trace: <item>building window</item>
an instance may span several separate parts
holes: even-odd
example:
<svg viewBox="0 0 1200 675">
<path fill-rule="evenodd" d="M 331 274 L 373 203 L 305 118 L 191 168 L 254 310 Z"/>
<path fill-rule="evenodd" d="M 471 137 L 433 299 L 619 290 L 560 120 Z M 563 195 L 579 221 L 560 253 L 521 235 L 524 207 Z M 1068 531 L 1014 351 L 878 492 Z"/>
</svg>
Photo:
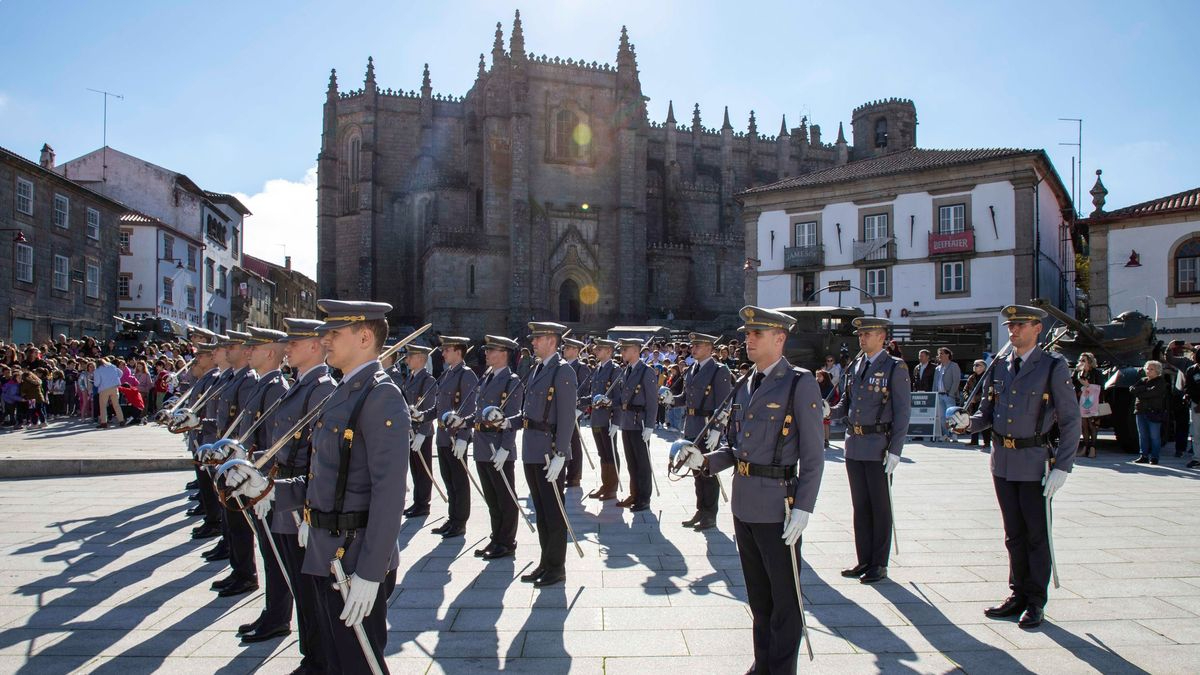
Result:
<svg viewBox="0 0 1200 675">
<path fill-rule="evenodd" d="M 473 296 L 476 292 L 476 272 L 475 265 L 471 264 L 469 267 L 469 274 L 468 293 Z"/>
<path fill-rule="evenodd" d="M 195 245 L 188 244 L 187 247 L 186 263 L 189 270 L 193 271 L 197 270 L 198 249 Z"/>
<path fill-rule="evenodd" d="M 569 110 L 560 110 L 556 115 L 555 140 L 555 156 L 561 159 L 571 159 L 575 157 L 574 129 L 577 125 L 577 117 L 575 113 Z"/>
<path fill-rule="evenodd" d="M 65 256 L 55 255 L 53 267 L 53 289 L 60 291 L 65 291 L 69 290 L 69 258 Z"/>
<path fill-rule="evenodd" d="M 648 293 L 653 294 L 655 293 L 656 271 L 654 268 L 647 268 L 647 285 Z"/>
<path fill-rule="evenodd" d="M 720 296 L 723 292 L 723 281 L 722 266 L 716 266 L 714 271 L 715 277 L 715 294 Z"/>
<path fill-rule="evenodd" d="M 965 204 L 954 204 L 939 207 L 938 216 L 940 234 L 951 234 L 965 231 Z"/>
<path fill-rule="evenodd" d="M 173 305 L 173 280 L 169 277 L 162 277 L 162 297 L 161 302 L 165 305 Z"/>
<path fill-rule="evenodd" d="M 211 259 L 206 259 L 205 264 L 205 288 L 209 291 L 214 291 L 214 280 L 215 276 L 214 269 L 214 261 Z"/>
<path fill-rule="evenodd" d="M 863 223 L 864 232 L 863 237 L 864 241 L 869 241 L 888 237 L 888 217 L 886 213 L 879 214 L 864 216 Z"/>
<path fill-rule="evenodd" d="M 239 232 L 238 228 L 234 227 L 230 238 L 231 248 L 232 254 L 235 258 L 239 256 Z"/>
<path fill-rule="evenodd" d="M 217 272 L 217 287 L 216 292 L 222 297 L 227 297 L 227 268 L 223 266 L 219 266 Z"/>
<path fill-rule="evenodd" d="M 86 295 L 90 298 L 99 298 L 100 294 L 100 268 L 95 265 L 88 264 L 86 267 Z"/>
<path fill-rule="evenodd" d="M 16 262 L 15 271 L 17 281 L 28 283 L 33 283 L 33 247 L 25 244 L 16 244 Z"/>
<path fill-rule="evenodd" d="M 484 223 L 484 194 L 483 189 L 477 188 L 475 192 L 475 221 L 477 226 L 482 227 Z"/>
<path fill-rule="evenodd" d="M 166 259 L 174 259 L 174 250 L 175 238 L 171 235 L 163 232 L 162 239 L 162 252 L 160 257 Z"/>
<path fill-rule="evenodd" d="M 966 288 L 965 283 L 965 263 L 962 261 L 940 262 L 940 285 L 941 293 L 960 293 L 965 292 Z"/>
<path fill-rule="evenodd" d="M 794 246 L 799 247 L 815 247 L 817 244 L 817 222 L 811 221 L 809 222 L 801 222 L 795 223 L 794 230 Z"/>
<path fill-rule="evenodd" d="M 866 270 L 866 283 L 865 288 L 866 292 L 876 298 L 885 297 L 889 296 L 887 279 L 888 268 L 871 268 Z"/>
<path fill-rule="evenodd" d="M 121 255 L 131 255 L 131 246 L 132 230 L 123 228 L 119 231 L 119 250 Z"/>
<path fill-rule="evenodd" d="M 793 274 L 793 304 L 802 304 L 810 300 L 815 292 L 815 281 L 816 275 L 812 272 Z"/>
<path fill-rule="evenodd" d="M 98 210 L 89 208 L 87 210 L 87 236 L 94 240 L 100 240 L 100 214 Z"/>
<path fill-rule="evenodd" d="M 54 208 L 53 221 L 55 226 L 65 229 L 69 228 L 69 199 L 65 196 L 56 194 L 54 197 Z"/>
<path fill-rule="evenodd" d="M 118 279 L 118 294 L 120 299 L 128 300 L 131 299 L 130 290 L 131 286 L 132 276 L 130 273 L 120 273 Z"/>
<path fill-rule="evenodd" d="M 1193 295 L 1200 294 L 1200 238 L 1193 238 L 1177 248 L 1175 255 L 1176 279 L 1175 277 L 1175 295 Z"/>
<path fill-rule="evenodd" d="M 888 143 L 888 123 L 886 118 L 879 118 L 875 124 L 875 148 L 886 148 Z"/>
<path fill-rule="evenodd" d="M 17 178 L 16 201 L 16 208 L 18 212 L 29 215 L 33 214 L 34 187 L 32 182 L 21 178 Z"/>
</svg>

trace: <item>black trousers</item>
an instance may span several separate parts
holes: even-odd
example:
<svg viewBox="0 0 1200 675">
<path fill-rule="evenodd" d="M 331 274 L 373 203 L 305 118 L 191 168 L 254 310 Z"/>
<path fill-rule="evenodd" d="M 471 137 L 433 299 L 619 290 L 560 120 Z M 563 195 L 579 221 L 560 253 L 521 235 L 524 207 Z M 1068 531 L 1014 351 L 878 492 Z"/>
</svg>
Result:
<svg viewBox="0 0 1200 675">
<path fill-rule="evenodd" d="M 491 531 L 490 539 L 492 544 L 515 549 L 518 520 L 517 506 L 493 463 L 476 461 L 476 465 L 481 489 L 489 512 Z M 514 460 L 504 462 L 504 474 L 510 486 L 514 484 Z"/>
<path fill-rule="evenodd" d="M 600 427 L 592 426 L 591 431 L 597 448 L 597 452 L 599 456 L 600 464 L 614 464 L 615 462 L 613 445 L 609 427 L 607 426 Z"/>
<path fill-rule="evenodd" d="M 204 525 L 218 525 L 221 520 L 221 514 L 223 507 L 217 497 L 212 478 L 205 468 L 198 466 L 196 468 L 199 502 L 204 512 Z"/>
<path fill-rule="evenodd" d="M 566 469 L 566 482 L 574 484 L 580 482 L 582 474 L 582 468 L 584 460 L 583 453 L 582 440 L 580 434 L 580 428 L 576 422 L 574 431 L 571 438 L 572 457 L 567 464 Z"/>
<path fill-rule="evenodd" d="M 752 672 L 758 674 L 795 674 L 802 633 L 803 618 L 797 597 L 791 557 L 792 551 L 782 541 L 782 523 L 746 523 L 735 516 L 734 521 L 736 541 L 742 566 L 753 623 L 752 630 L 755 660 Z M 799 566 L 801 541 L 794 545 L 794 555 Z"/>
<path fill-rule="evenodd" d="M 253 516 L 252 509 L 247 509 L 246 513 L 251 515 L 260 553 L 264 562 L 266 582 L 265 587 L 265 606 L 262 612 L 260 625 L 267 629 L 283 625 L 290 625 L 294 600 L 287 580 L 284 576 L 285 572 L 280 566 L 266 538 L 271 537 L 280 553 L 281 559 L 283 554 L 279 536 L 269 532 L 262 522 Z M 268 514 L 267 522 L 271 522 L 273 514 Z"/>
<path fill-rule="evenodd" d="M 326 669 L 326 657 L 321 640 L 320 622 L 324 617 L 318 613 L 320 606 L 317 598 L 318 586 L 323 580 L 315 576 L 302 573 L 304 550 L 299 544 L 297 534 L 275 534 L 280 545 L 280 551 L 295 589 L 295 604 L 298 627 L 299 649 L 303 657 L 301 664 L 316 672 L 320 672 Z"/>
<path fill-rule="evenodd" d="M 882 462 L 847 459 L 845 463 L 848 477 L 853 508 L 853 518 L 857 565 L 888 566 L 891 538 L 892 514 L 888 497 L 887 476 Z"/>
<path fill-rule="evenodd" d="M 536 528 L 541 550 L 538 567 L 549 572 L 564 570 L 567 545 L 567 532 L 566 525 L 554 494 L 555 489 L 561 500 L 566 482 L 561 472 L 556 481 L 552 484 L 546 480 L 545 465 L 533 463 L 524 463 L 525 477 L 536 514 Z"/>
<path fill-rule="evenodd" d="M 344 673 L 355 675 L 370 673 L 368 663 L 352 628 L 348 627 L 339 617 L 344 607 L 344 602 L 334 583 L 332 574 L 325 577 L 312 576 L 319 591 L 317 596 L 321 626 L 321 639 L 328 655 L 325 666 L 328 673 Z M 371 611 L 363 620 L 362 625 L 377 661 L 384 673 L 389 672 L 384 656 L 387 639 L 387 602 L 396 584 L 397 570 L 390 570 L 379 585 L 376 600 Z"/>
<path fill-rule="evenodd" d="M 422 466 L 416 452 L 410 450 L 410 459 L 409 470 L 413 480 L 412 506 L 427 509 L 430 505 L 432 489 L 432 481 L 431 477 Z M 431 472 L 433 469 L 433 458 L 432 453 L 433 437 L 426 437 L 419 451 L 425 460 L 425 465 Z"/>
<path fill-rule="evenodd" d="M 641 430 L 622 430 L 621 434 L 630 476 L 631 495 L 635 498 L 635 505 L 649 505 L 653 490 L 651 468 L 646 444 L 643 439 Z"/>
<path fill-rule="evenodd" d="M 715 518 L 718 512 L 720 491 L 719 480 L 716 476 L 705 476 L 699 473 L 694 474 L 694 483 L 696 499 L 696 508 L 704 517 Z"/>
<path fill-rule="evenodd" d="M 1009 586 L 1014 595 L 1023 599 L 1030 605 L 1044 608 L 1051 574 L 1050 554 L 1043 487 L 1039 481 L 1010 481 L 993 475 L 994 486 L 1001 512 L 1005 533 L 1005 544 L 1009 554 L 1010 571 Z"/>
<path fill-rule="evenodd" d="M 448 520 L 455 525 L 461 525 L 466 523 L 470 515 L 470 504 L 471 490 L 470 481 L 463 463 L 454 456 L 451 446 L 438 445 L 439 470 L 448 499 Z"/>
<path fill-rule="evenodd" d="M 230 552 L 229 563 L 235 577 L 242 580 L 257 580 L 257 567 L 254 555 L 254 532 L 244 513 L 226 507 L 224 515 L 224 534 Z M 228 505 L 233 506 L 233 498 L 229 499 Z"/>
</svg>

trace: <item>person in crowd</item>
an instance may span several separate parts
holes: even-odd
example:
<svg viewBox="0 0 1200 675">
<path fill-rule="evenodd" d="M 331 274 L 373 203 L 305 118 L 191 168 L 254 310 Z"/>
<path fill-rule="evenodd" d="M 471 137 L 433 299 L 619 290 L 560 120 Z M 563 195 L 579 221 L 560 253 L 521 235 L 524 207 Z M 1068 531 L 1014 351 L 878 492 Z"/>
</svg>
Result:
<svg viewBox="0 0 1200 675">
<path fill-rule="evenodd" d="M 154 385 L 154 378 L 151 374 L 146 360 L 139 359 L 135 364 L 132 370 L 134 378 L 137 382 L 136 387 L 143 400 L 146 415 L 153 414 L 156 409 L 153 399 L 152 392 Z"/>
<path fill-rule="evenodd" d="M 49 414 L 56 416 L 66 415 L 66 382 L 62 371 L 57 369 L 52 372 L 46 388 L 49 401 Z"/>
<path fill-rule="evenodd" d="M 684 392 L 684 378 L 680 367 L 678 363 L 674 363 L 668 369 L 668 375 L 665 386 L 669 388 L 673 396 L 678 398 L 682 396 Z M 666 415 L 666 424 L 669 429 L 682 430 L 684 408 L 679 406 L 671 405 L 673 406 L 661 406 L 668 408 Z"/>
<path fill-rule="evenodd" d="M 841 382 L 842 367 L 838 364 L 834 354 L 828 354 L 825 358 L 825 363 L 821 370 L 829 374 L 832 382 Z"/>
<path fill-rule="evenodd" d="M 838 403 L 840 396 L 837 390 L 837 382 L 841 380 L 832 377 L 829 371 L 823 369 L 819 369 L 814 372 L 819 388 L 822 399 L 832 407 Z M 824 443 L 824 448 L 829 448 L 830 432 L 831 420 L 827 418 L 823 419 Z M 827 364 L 834 359 L 831 356 L 827 358 Z"/>
<path fill-rule="evenodd" d="M 1073 375 L 1073 382 L 1077 395 L 1083 396 L 1086 385 L 1098 385 L 1103 387 L 1103 378 L 1094 355 L 1089 352 L 1083 352 L 1080 356 Z M 1089 458 L 1096 458 L 1096 442 L 1099 425 L 1099 416 L 1082 417 L 1082 433 L 1079 454 Z"/>
<path fill-rule="evenodd" d="M 29 428 L 42 428 L 46 427 L 45 410 L 45 398 L 43 392 L 41 379 L 32 370 L 25 370 L 22 376 L 19 389 L 21 398 L 26 403 L 26 409 L 24 415 L 24 422 L 28 424 Z"/>
<path fill-rule="evenodd" d="M 124 414 L 119 404 L 119 396 L 118 387 L 122 385 L 122 374 L 118 367 L 106 358 L 101 358 L 94 374 L 93 387 L 98 393 L 97 409 L 99 417 L 98 428 L 108 428 L 108 415 L 110 407 L 115 411 L 118 423 L 124 424 Z M 136 381 L 132 381 L 131 385 L 136 388 Z"/>
<path fill-rule="evenodd" d="M 1129 388 L 1130 392 L 1135 398 L 1135 415 L 1138 432 L 1140 448 L 1139 456 L 1133 463 L 1155 465 L 1159 463 L 1162 427 L 1167 417 L 1169 385 L 1163 377 L 1163 366 L 1160 361 L 1151 360 L 1146 362 L 1143 368 L 1143 377 Z"/>
<path fill-rule="evenodd" d="M 973 415 L 978 409 L 985 391 L 983 387 L 976 388 L 986 369 L 987 365 L 983 359 L 976 359 L 972 366 L 972 372 L 962 389 L 961 398 L 964 402 L 964 411 L 969 415 Z M 977 446 L 982 435 L 983 446 L 986 450 L 991 448 L 992 429 L 988 428 L 971 434 L 969 446 Z"/>
<path fill-rule="evenodd" d="M 134 386 L 122 383 L 118 388 L 119 393 L 124 397 L 130 413 L 122 424 L 122 426 L 130 426 L 136 424 L 145 424 L 144 417 L 146 405 L 139 388 Z"/>
<path fill-rule="evenodd" d="M 921 349 L 918 355 L 918 365 L 913 369 L 912 388 L 913 391 L 933 391 L 935 365 L 931 363 L 931 352 L 926 349 Z"/>
</svg>

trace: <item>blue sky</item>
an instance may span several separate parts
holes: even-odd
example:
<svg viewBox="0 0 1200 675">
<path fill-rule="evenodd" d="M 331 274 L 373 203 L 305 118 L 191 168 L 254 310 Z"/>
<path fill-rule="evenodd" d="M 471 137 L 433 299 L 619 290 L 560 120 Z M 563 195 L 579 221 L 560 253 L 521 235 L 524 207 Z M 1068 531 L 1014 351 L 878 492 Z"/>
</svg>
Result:
<svg viewBox="0 0 1200 675">
<path fill-rule="evenodd" d="M 0 82 L 0 144 L 35 160 L 43 141 L 54 146 L 61 161 L 79 156 L 101 144 L 101 96 L 86 89 L 106 89 L 126 96 L 109 104 L 109 145 L 185 173 L 207 189 L 245 194 L 256 214 L 248 223 L 248 250 L 273 260 L 283 257 L 282 239 L 302 270 L 311 263 L 315 237 L 296 237 L 315 226 L 311 175 L 319 145 L 321 105 L 330 68 L 337 68 L 342 89 L 360 87 L 368 54 L 374 56 L 380 87 L 417 89 L 423 64 L 429 62 L 435 92 L 462 95 L 472 84 L 481 51 L 489 55 L 496 21 L 504 22 L 506 46 L 515 7 L 521 10 L 528 52 L 614 63 L 620 26 L 628 25 L 652 119 L 662 121 L 671 98 L 682 121 L 698 101 L 705 126 L 719 126 L 726 104 L 735 128 L 743 131 L 751 108 L 757 112 L 760 131 L 774 135 L 784 113 L 792 126 L 806 113 L 830 141 L 857 104 L 894 95 L 915 100 L 919 116 L 918 143 L 924 147 L 1026 147 L 1047 149 L 1065 182 L 1071 171 L 1075 125 L 1056 118 L 1084 117 L 1084 190 L 1090 189 L 1096 168 L 1103 168 L 1111 208 L 1200 186 L 1200 138 L 1193 121 L 1200 106 L 1195 28 L 1200 22 L 1200 2 L 855 2 L 649 2 L 563 0 L 539 2 L 227 2 L 0 0 L 0 62 L 7 64 Z"/>
</svg>

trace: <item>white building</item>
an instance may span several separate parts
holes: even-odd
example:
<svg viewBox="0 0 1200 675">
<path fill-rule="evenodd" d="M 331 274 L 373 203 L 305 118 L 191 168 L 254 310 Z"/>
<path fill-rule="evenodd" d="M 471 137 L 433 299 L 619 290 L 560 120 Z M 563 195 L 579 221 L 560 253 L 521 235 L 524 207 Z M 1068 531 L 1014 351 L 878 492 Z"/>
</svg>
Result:
<svg viewBox="0 0 1200 675">
<path fill-rule="evenodd" d="M 1074 214 L 1068 193 L 1043 150 L 999 149 L 949 150 L 911 149 L 753 187 L 743 193 L 748 277 L 746 285 L 747 303 L 770 307 L 802 305 L 825 286 L 846 281 L 856 290 L 819 293 L 813 304 L 857 306 L 905 326 L 931 325 L 989 335 L 995 350 L 1007 340 L 997 314 L 1004 305 L 1042 297 L 1073 315 L 1075 298 L 1074 261 L 1070 222 Z"/>
<path fill-rule="evenodd" d="M 136 212 L 128 212 L 119 219 L 120 268 L 117 291 L 120 311 L 128 320 L 155 316 L 170 319 L 182 325 L 201 325 L 200 307 L 204 305 L 204 293 L 201 283 L 200 268 L 203 243 L 155 218 Z"/>
<path fill-rule="evenodd" d="M 1200 343 L 1200 187 L 1108 212 L 1103 211 L 1105 189 L 1098 176 L 1092 192 L 1097 209 L 1081 224 L 1086 226 L 1090 236 L 1091 270 L 1090 318 L 1095 323 L 1104 323 L 1126 311 L 1136 310 L 1156 318 L 1156 333 L 1163 340 L 1181 339 L 1191 343 Z"/>
<path fill-rule="evenodd" d="M 205 327 L 223 333 L 230 325 L 229 277 L 233 268 L 241 264 L 244 217 L 251 213 L 233 196 L 203 190 L 186 176 L 106 146 L 56 167 L 62 175 L 128 205 L 155 222 L 129 223 L 130 254 L 121 256 L 121 284 L 129 284 L 130 296 L 121 300 L 120 311 L 131 316 L 153 313 L 164 318 L 202 322 Z M 147 240 L 154 230 L 154 248 L 144 248 L 138 234 L 143 231 Z M 188 308 L 188 287 L 195 287 L 197 308 Z M 171 304 L 165 304 L 164 287 L 172 290 Z M 142 298 L 137 297 L 137 288 L 142 288 Z"/>
</svg>

